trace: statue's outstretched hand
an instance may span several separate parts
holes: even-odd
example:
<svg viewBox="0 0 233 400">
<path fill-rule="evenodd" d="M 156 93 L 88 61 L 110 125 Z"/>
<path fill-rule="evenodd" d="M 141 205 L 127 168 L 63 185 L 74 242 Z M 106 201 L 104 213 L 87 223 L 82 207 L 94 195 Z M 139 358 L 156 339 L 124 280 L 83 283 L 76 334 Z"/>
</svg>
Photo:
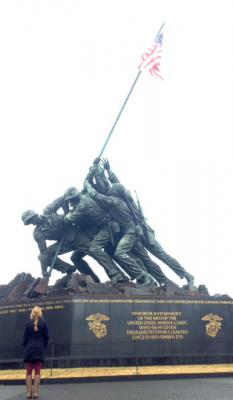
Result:
<svg viewBox="0 0 233 400">
<path fill-rule="evenodd" d="M 101 163 L 103 167 L 107 170 L 110 170 L 110 164 L 108 160 L 109 159 L 103 159 L 105 158 L 101 159 Z"/>
</svg>

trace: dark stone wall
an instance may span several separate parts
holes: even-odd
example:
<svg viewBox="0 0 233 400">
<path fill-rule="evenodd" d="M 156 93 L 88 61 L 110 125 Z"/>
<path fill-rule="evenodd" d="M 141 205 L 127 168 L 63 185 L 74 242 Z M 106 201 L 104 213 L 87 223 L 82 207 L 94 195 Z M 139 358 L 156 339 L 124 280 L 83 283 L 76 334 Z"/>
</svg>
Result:
<svg viewBox="0 0 233 400">
<path fill-rule="evenodd" d="M 23 358 L 22 340 L 25 323 L 29 316 L 31 308 L 35 305 L 40 305 L 49 327 L 50 337 L 50 345 L 47 352 L 47 365 L 53 360 L 53 366 L 64 367 L 86 365 L 134 365 L 167 364 L 232 362 L 233 354 L 233 300 L 204 299 L 174 298 L 152 296 L 86 295 L 64 298 L 53 298 L 37 301 L 27 301 L 20 303 L 0 305 L 0 363 L 2 367 L 6 366 L 10 363 L 19 365 Z"/>
</svg>

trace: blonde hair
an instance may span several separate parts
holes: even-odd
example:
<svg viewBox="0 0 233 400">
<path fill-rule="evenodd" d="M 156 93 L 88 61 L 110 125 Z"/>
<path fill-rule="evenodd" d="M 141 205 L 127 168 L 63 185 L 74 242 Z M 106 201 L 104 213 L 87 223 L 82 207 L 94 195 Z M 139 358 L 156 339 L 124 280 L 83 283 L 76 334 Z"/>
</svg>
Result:
<svg viewBox="0 0 233 400">
<path fill-rule="evenodd" d="M 38 331 L 38 319 L 41 318 L 42 318 L 42 311 L 40 307 L 38 306 L 34 306 L 32 310 L 30 315 L 30 319 L 33 320 L 34 320 L 34 331 Z"/>
</svg>

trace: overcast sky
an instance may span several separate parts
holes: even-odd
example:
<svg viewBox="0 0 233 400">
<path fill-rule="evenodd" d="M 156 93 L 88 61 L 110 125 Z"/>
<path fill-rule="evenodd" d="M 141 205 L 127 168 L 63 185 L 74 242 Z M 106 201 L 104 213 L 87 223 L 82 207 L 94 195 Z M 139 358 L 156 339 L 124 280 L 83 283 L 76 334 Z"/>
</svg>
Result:
<svg viewBox="0 0 233 400">
<path fill-rule="evenodd" d="M 89 166 L 98 154 L 137 73 L 142 54 L 151 44 L 161 24 L 165 21 L 162 69 L 164 82 L 150 76 L 146 70 L 142 73 L 105 153 L 111 163 L 113 169 L 127 188 L 138 193 L 148 221 L 155 229 L 157 239 L 168 253 L 179 260 L 182 265 L 195 276 L 197 286 L 204 283 L 212 294 L 219 293 L 233 295 L 233 119 L 232 115 L 233 105 L 233 37 L 232 0 L 152 0 L 97 0 L 1 0 L 0 5 L 0 66 L 1 150 L 0 165 L 2 176 L 1 211 L 1 284 L 7 283 L 20 271 L 30 272 L 36 277 L 40 275 L 37 246 L 32 237 L 32 226 L 24 226 L 21 220 L 21 213 L 29 208 L 41 213 L 43 208 L 71 185 L 81 188 Z M 167 266 L 160 264 L 165 273 L 179 285 L 185 284 Z M 102 268 L 93 264 L 103 281 L 108 280 Z M 52 282 L 62 276 L 55 271 Z"/>
</svg>

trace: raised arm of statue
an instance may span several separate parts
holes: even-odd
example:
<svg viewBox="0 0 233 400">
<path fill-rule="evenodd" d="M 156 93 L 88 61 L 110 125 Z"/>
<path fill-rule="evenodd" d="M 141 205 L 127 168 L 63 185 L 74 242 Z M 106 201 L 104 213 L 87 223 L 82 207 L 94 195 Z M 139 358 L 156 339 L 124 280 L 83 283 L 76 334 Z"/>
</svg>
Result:
<svg viewBox="0 0 233 400">
<path fill-rule="evenodd" d="M 107 172 L 109 181 L 112 183 L 120 183 L 120 181 L 116 175 L 111 169 L 109 161 L 106 159 L 102 159 L 101 162 L 104 168 Z"/>
<path fill-rule="evenodd" d="M 93 187 L 88 181 L 87 179 L 84 184 L 85 189 L 86 189 L 89 196 L 94 200 L 101 204 L 104 208 L 109 208 L 112 204 L 117 205 L 118 203 L 118 201 L 116 197 L 105 195 L 100 193 L 96 190 Z"/>
<path fill-rule="evenodd" d="M 93 186 L 97 191 L 101 193 L 106 194 L 108 193 L 111 187 L 109 181 L 105 175 L 105 171 L 103 167 L 99 166 L 98 167 L 96 170 L 94 177 L 95 182 L 93 182 Z"/>
</svg>

